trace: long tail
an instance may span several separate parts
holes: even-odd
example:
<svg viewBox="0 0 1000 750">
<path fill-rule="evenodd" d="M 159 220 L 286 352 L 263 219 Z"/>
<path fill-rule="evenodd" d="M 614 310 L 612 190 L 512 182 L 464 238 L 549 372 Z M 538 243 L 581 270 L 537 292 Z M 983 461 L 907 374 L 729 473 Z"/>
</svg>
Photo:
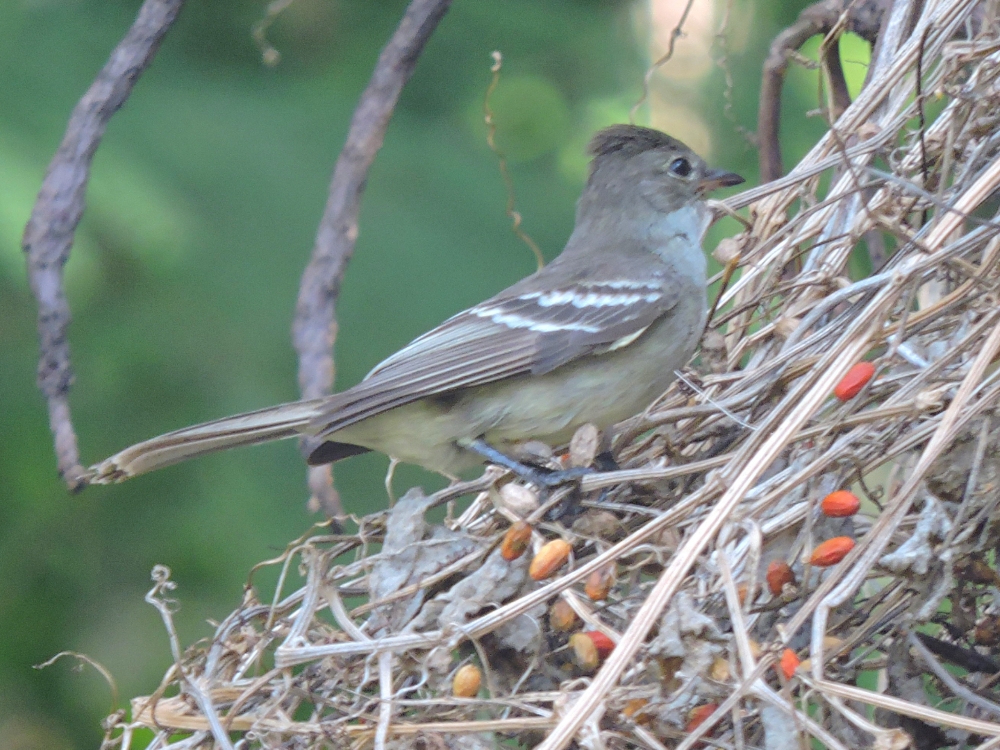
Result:
<svg viewBox="0 0 1000 750">
<path fill-rule="evenodd" d="M 299 436 L 312 418 L 316 416 L 319 407 L 325 399 L 289 403 L 217 420 L 171 432 L 134 445 L 91 467 L 88 471 L 88 482 L 94 484 L 109 484 L 123 481 L 131 477 L 191 458 L 230 448 Z"/>
</svg>

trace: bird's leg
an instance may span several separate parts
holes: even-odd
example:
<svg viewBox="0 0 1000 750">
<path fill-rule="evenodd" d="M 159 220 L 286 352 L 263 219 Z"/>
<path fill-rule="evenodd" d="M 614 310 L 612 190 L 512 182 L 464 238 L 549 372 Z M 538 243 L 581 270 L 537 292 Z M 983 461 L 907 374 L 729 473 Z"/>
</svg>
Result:
<svg viewBox="0 0 1000 750">
<path fill-rule="evenodd" d="M 611 450 L 604 450 L 596 455 L 593 462 L 596 470 L 600 472 L 604 472 L 617 471 L 621 468 L 617 462 Z M 601 490 L 596 502 L 601 503 L 605 502 L 611 493 L 611 487 L 606 487 Z"/>
<path fill-rule="evenodd" d="M 596 455 L 594 459 L 594 465 L 597 471 L 602 472 L 617 471 L 621 468 L 610 450 L 604 450 Z"/>
<path fill-rule="evenodd" d="M 576 481 L 589 474 L 594 473 L 595 469 L 588 467 L 579 467 L 562 470 L 554 470 L 530 466 L 511 458 L 489 444 L 482 438 L 477 438 L 464 446 L 492 463 L 508 469 L 521 478 L 538 486 L 549 488 Z"/>
</svg>

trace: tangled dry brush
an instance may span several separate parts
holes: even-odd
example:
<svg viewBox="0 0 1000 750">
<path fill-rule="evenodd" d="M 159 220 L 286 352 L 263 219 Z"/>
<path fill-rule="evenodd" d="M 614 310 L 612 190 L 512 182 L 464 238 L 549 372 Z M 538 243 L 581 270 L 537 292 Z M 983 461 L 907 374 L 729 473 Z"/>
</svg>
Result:
<svg viewBox="0 0 1000 750">
<path fill-rule="evenodd" d="M 618 429 L 613 447 L 620 469 L 589 474 L 579 486 L 541 495 L 499 470 L 428 497 L 413 489 L 389 510 L 350 522 L 353 534 L 318 528 L 266 565 L 281 570 L 276 591 L 248 590 L 244 601 L 208 638 L 183 652 L 170 626 L 169 572 L 158 568 L 150 596 L 170 630 L 176 661 L 157 692 L 109 719 L 106 747 L 134 747 L 140 728 L 154 730 L 153 748 L 403 748 L 581 747 L 586 748 L 800 747 L 857 748 L 1000 747 L 1000 578 L 996 566 L 1000 469 L 1000 307 L 1000 226 L 995 192 L 1000 185 L 1000 21 L 996 1 L 928 0 L 892 3 L 864 90 L 788 177 L 730 199 L 729 210 L 750 206 L 745 232 L 722 243 L 716 256 L 739 269 L 720 301 L 698 361 L 649 412 Z M 584 427 L 561 462 L 588 466 L 596 453 L 595 434 Z M 530 524 L 529 548 L 520 558 L 508 530 Z M 539 549 L 553 570 L 528 570 Z M 445 505 L 445 520 L 432 523 L 426 512 Z"/>
</svg>

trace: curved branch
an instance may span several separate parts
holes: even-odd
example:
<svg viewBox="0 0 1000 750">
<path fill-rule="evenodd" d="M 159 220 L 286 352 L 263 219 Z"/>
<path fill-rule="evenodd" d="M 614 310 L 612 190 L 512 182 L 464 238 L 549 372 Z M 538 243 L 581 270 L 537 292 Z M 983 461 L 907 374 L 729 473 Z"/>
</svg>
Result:
<svg viewBox="0 0 1000 750">
<path fill-rule="evenodd" d="M 402 89 L 410 77 L 423 48 L 451 4 L 451 0 L 412 0 L 393 36 L 381 53 L 371 78 L 354 112 L 346 141 L 335 166 L 324 212 L 318 228 L 311 259 L 302 276 L 292 333 L 299 360 L 299 384 L 302 397 L 306 399 L 320 397 L 331 392 L 334 379 L 333 346 L 337 330 L 335 307 L 344 273 L 353 253 L 358 232 L 358 214 L 368 172 L 383 142 L 385 133 Z M 342 515 L 339 499 L 333 489 L 330 469 L 324 466 L 310 468 L 309 481 L 314 505 L 332 515 Z M 308 450 L 311 444 L 307 439 L 304 446 Z"/>
<path fill-rule="evenodd" d="M 40 340 L 40 355 L 37 382 L 46 398 L 60 476 L 73 491 L 82 487 L 84 470 L 80 465 L 76 436 L 72 425 L 68 396 L 73 380 L 67 333 L 71 317 L 63 286 L 63 269 L 70 253 L 75 232 L 83 213 L 92 160 L 112 116 L 126 101 L 139 77 L 149 65 L 186 0 L 146 0 L 140 9 L 135 21 L 71 114 L 64 137 L 48 168 L 22 239 L 22 247 L 26 255 L 30 285 L 39 306 L 37 326 Z"/>
<path fill-rule="evenodd" d="M 874 44 L 887 0 L 822 0 L 805 8 L 794 23 L 775 37 L 763 67 L 758 116 L 759 163 L 762 183 L 780 178 L 783 173 L 779 136 L 781 93 L 790 55 L 815 34 L 827 34 L 838 24 L 842 15 L 847 14 L 845 27 Z M 840 65 L 838 45 L 830 44 L 825 61 L 832 78 L 835 109 L 846 108 L 849 101 Z"/>
</svg>

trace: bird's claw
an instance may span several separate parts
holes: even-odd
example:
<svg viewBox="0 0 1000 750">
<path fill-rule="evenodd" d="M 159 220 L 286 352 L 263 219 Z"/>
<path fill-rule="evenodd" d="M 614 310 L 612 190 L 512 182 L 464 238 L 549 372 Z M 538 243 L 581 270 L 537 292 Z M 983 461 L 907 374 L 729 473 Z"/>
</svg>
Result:
<svg viewBox="0 0 1000 750">
<path fill-rule="evenodd" d="M 494 464 L 501 466 L 511 471 L 520 478 L 541 488 L 550 489 L 579 481 L 584 476 L 595 473 L 596 469 L 589 467 L 573 467 L 568 469 L 556 470 L 527 465 L 508 456 L 479 438 L 469 443 L 467 448 Z"/>
</svg>

